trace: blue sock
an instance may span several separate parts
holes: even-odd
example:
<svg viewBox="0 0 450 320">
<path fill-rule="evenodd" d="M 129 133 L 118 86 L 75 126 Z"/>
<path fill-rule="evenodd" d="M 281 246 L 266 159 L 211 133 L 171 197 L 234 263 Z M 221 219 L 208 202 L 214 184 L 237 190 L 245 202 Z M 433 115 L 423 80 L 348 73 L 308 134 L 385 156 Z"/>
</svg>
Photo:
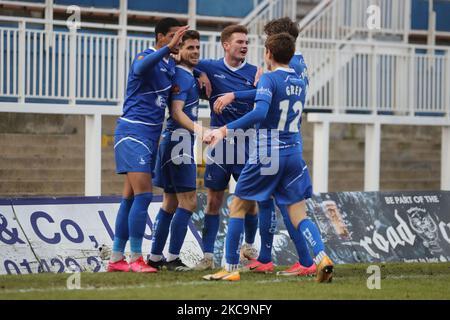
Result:
<svg viewBox="0 0 450 320">
<path fill-rule="evenodd" d="M 274 203 L 272 199 L 269 200 L 258 202 L 259 212 L 259 231 L 261 239 L 261 246 L 258 259 L 257 260 L 262 263 L 269 263 L 272 259 L 272 252 L 273 238 L 276 231 L 276 215 Z"/>
<path fill-rule="evenodd" d="M 113 247 L 112 252 L 119 252 L 124 253 L 125 249 L 126 243 L 129 237 L 128 218 L 131 207 L 134 199 L 132 197 L 128 199 L 127 198 L 123 198 L 120 205 L 116 219 L 115 225 L 115 229 Z"/>
<path fill-rule="evenodd" d="M 307 242 L 312 249 L 314 256 L 316 256 L 322 251 L 324 251 L 324 245 L 320 235 L 320 233 L 317 227 L 314 222 L 313 223 L 310 219 L 306 218 L 299 223 L 298 229 L 303 235 L 307 241 Z"/>
<path fill-rule="evenodd" d="M 240 256 L 239 251 L 243 236 L 244 228 L 244 218 L 229 218 L 228 229 L 226 237 L 226 263 L 231 265 L 235 265 L 239 264 L 239 260 Z"/>
<path fill-rule="evenodd" d="M 170 236 L 169 253 L 177 255 L 179 254 L 185 238 L 187 232 L 188 226 L 189 221 L 192 215 L 192 212 L 182 208 L 178 207 L 175 213 L 171 224 L 170 231 Z"/>
<path fill-rule="evenodd" d="M 160 208 L 159 212 L 156 217 L 155 222 L 153 226 L 153 231 L 152 244 L 151 253 L 155 255 L 162 255 L 163 250 L 165 246 L 169 232 L 170 226 L 173 216 L 174 215 L 167 212 Z"/>
<path fill-rule="evenodd" d="M 244 222 L 245 228 L 245 242 L 249 244 L 253 244 L 254 243 L 257 230 L 258 226 L 258 215 L 246 214 L 245 219 L 245 224 Z"/>
<path fill-rule="evenodd" d="M 278 205 L 283 217 L 286 228 L 296 248 L 299 259 L 300 264 L 305 267 L 310 267 L 314 262 L 310 254 L 306 240 L 302 233 L 297 231 L 293 225 L 288 215 L 287 206 L 283 205 Z"/>
<path fill-rule="evenodd" d="M 220 221 L 220 217 L 219 215 L 215 215 L 205 214 L 205 217 L 202 237 L 203 247 L 203 252 L 208 253 L 214 253 L 214 246 L 217 235 L 219 229 Z"/>
<path fill-rule="evenodd" d="M 140 193 L 142 194 L 135 195 L 133 203 L 131 207 L 130 212 L 128 219 L 130 241 L 130 245 L 131 253 L 140 254 L 142 253 L 142 243 L 145 230 L 148 213 L 148 208 L 152 200 L 153 194 L 151 193 Z"/>
</svg>

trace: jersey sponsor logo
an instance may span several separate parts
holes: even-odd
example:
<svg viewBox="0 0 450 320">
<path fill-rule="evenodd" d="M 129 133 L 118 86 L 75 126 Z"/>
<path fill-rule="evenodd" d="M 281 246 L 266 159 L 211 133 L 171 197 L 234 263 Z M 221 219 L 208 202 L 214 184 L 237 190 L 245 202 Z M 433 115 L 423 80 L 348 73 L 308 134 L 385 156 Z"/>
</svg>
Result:
<svg viewBox="0 0 450 320">
<path fill-rule="evenodd" d="M 226 78 L 225 75 L 221 74 L 220 75 L 218 74 L 214 74 L 214 77 L 222 79 L 225 79 Z"/>
<path fill-rule="evenodd" d="M 272 93 L 270 89 L 268 88 L 260 87 L 262 88 L 258 88 L 257 93 L 257 94 L 264 95 L 271 97 L 272 97 Z"/>
</svg>

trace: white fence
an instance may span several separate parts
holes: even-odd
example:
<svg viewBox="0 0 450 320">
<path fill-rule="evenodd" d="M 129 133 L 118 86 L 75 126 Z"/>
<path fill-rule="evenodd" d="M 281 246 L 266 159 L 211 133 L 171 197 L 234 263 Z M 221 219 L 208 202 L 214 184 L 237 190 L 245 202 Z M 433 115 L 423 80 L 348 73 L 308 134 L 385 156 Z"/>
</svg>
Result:
<svg viewBox="0 0 450 320">
<path fill-rule="evenodd" d="M 264 0 L 251 11 L 241 23 L 241 24 L 246 26 L 248 29 L 250 34 L 257 35 L 262 35 L 264 26 L 270 20 L 286 16 L 290 17 L 294 21 L 296 20 L 297 10 L 297 0 Z"/>
<path fill-rule="evenodd" d="M 120 105 L 122 100 L 129 68 L 133 58 L 140 52 L 154 45 L 153 29 L 127 27 L 129 31 L 139 31 L 145 35 L 136 36 L 130 33 L 123 42 L 117 25 L 100 25 L 89 24 L 89 28 L 71 32 L 69 29 L 48 31 L 43 30 L 45 21 L 34 19 L 16 19 L 8 17 L 0 17 L 0 22 L 10 22 L 10 27 L 0 26 L 0 93 L 2 97 L 18 98 L 22 102 L 29 98 L 69 100 L 72 104 L 82 101 L 87 101 L 106 104 L 111 103 Z M 220 32 L 201 32 L 202 37 L 201 46 L 201 58 L 219 58 L 223 56 L 223 49 L 220 42 Z M 257 45 L 256 36 L 250 35 L 250 46 L 249 61 L 255 64 L 259 64 L 262 57 L 262 48 Z M 55 27 L 66 24 L 60 21 L 55 23 Z"/>
<path fill-rule="evenodd" d="M 314 44 L 302 41 L 306 48 L 302 48 L 302 52 L 308 65 L 310 86 L 306 105 L 310 108 L 331 110 L 335 112 L 351 111 L 388 112 L 400 115 L 414 115 L 418 113 L 432 113 L 436 115 L 449 114 L 450 100 L 449 90 L 450 86 L 450 47 L 434 47 L 404 44 L 367 42 L 354 42 L 350 43 L 335 41 L 326 42 L 314 41 L 316 48 L 312 48 Z"/>
<path fill-rule="evenodd" d="M 307 101 L 307 108 L 331 110 L 335 112 L 351 111 L 384 112 L 413 115 L 422 112 L 448 115 L 450 103 L 450 49 L 446 47 L 433 47 L 396 43 L 355 41 L 349 42 L 334 40 L 313 40 L 301 39 L 300 46 L 308 66 L 310 85 Z M 36 26 L 23 20 L 15 27 L 0 27 L 0 93 L 2 97 L 16 98 L 22 102 L 30 98 L 67 100 L 74 104 L 86 102 L 120 105 L 122 100 L 130 64 L 135 55 L 155 44 L 152 37 L 128 36 L 122 51 L 120 35 L 100 34 L 94 31 L 73 32 L 58 30 L 51 32 L 27 28 L 28 24 Z M 219 39 L 220 33 L 202 33 L 205 39 L 201 45 L 201 57 L 206 58 L 217 58 L 224 55 Z M 261 65 L 263 58 L 263 47 L 258 42 L 257 36 L 250 35 L 249 62 Z"/>
<path fill-rule="evenodd" d="M 411 0 L 328 0 L 323 0 L 318 7 L 309 14 L 300 24 L 301 31 L 300 36 L 303 39 L 334 40 L 343 40 L 353 38 L 363 38 L 381 35 L 394 35 L 401 36 L 404 41 L 407 41 L 407 36 L 410 30 L 410 22 Z M 381 24 L 377 28 L 370 29 L 367 24 L 370 16 L 379 14 Z M 374 8 L 380 11 L 373 11 Z"/>
</svg>

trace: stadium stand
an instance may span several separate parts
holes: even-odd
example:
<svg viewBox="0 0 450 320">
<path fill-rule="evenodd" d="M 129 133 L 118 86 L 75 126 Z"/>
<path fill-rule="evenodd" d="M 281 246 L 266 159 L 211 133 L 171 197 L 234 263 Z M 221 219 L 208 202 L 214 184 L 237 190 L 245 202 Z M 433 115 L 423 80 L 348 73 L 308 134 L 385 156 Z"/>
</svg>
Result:
<svg viewBox="0 0 450 320">
<path fill-rule="evenodd" d="M 394 115 L 403 126 L 396 126 L 395 121 L 377 122 L 384 130 L 378 134 L 380 180 L 374 185 L 382 190 L 429 190 L 449 187 L 450 174 L 443 164 L 450 158 L 448 131 L 450 95 L 446 88 L 450 88 L 450 22 L 448 18 L 450 7 L 449 1 L 434 1 L 436 29 L 429 28 L 428 0 L 380 1 L 382 10 L 389 8 L 390 15 L 383 15 L 381 30 L 368 31 L 365 18 L 368 1 L 299 0 L 215 1 L 197 0 L 194 7 L 186 0 L 173 0 L 165 2 L 102 0 L 66 1 L 32 0 L 26 1 L 0 1 L 0 148 L 0 196 L 115 194 L 120 193 L 121 181 L 114 173 L 112 138 L 116 118 L 120 111 L 124 85 L 130 61 L 136 53 L 152 44 L 152 27 L 160 18 L 169 15 L 193 24 L 201 31 L 203 43 L 201 55 L 206 58 L 220 57 L 221 51 L 218 37 L 222 28 L 230 23 L 243 23 L 251 29 L 249 60 L 259 65 L 262 60 L 262 26 L 270 19 L 287 15 L 300 21 L 301 33 L 298 45 L 305 57 L 312 80 L 306 109 L 332 115 Z M 320 115 L 304 123 L 305 159 L 314 165 L 312 175 L 316 170 L 315 184 L 329 191 L 360 190 L 367 186 L 365 152 L 368 145 L 365 122 L 352 120 L 336 123 L 334 118 L 324 122 Z M 329 137 L 321 136 L 330 147 L 322 161 L 313 161 L 313 142 L 324 123 L 328 125 Z M 80 8 L 82 28 L 71 34 L 66 26 L 66 20 L 74 11 L 66 12 L 74 1 Z M 401 12 L 411 12 L 400 19 L 391 19 Z M 324 165 L 329 173 L 321 176 L 317 174 Z M 205 107 L 200 114 L 206 120 L 208 112 Z M 416 128 L 417 123 L 430 126 Z M 199 168 L 199 182 L 203 181 Z"/>
</svg>

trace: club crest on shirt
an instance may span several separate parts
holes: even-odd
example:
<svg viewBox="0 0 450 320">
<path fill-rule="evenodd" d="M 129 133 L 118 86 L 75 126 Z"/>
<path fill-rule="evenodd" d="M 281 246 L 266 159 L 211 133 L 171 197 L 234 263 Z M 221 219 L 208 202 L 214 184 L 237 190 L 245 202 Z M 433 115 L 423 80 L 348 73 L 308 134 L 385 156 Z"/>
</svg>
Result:
<svg viewBox="0 0 450 320">
<path fill-rule="evenodd" d="M 157 106 L 161 108 L 165 108 L 167 105 L 166 99 L 162 96 L 158 95 L 156 99 L 155 98 L 155 103 Z"/>
</svg>

